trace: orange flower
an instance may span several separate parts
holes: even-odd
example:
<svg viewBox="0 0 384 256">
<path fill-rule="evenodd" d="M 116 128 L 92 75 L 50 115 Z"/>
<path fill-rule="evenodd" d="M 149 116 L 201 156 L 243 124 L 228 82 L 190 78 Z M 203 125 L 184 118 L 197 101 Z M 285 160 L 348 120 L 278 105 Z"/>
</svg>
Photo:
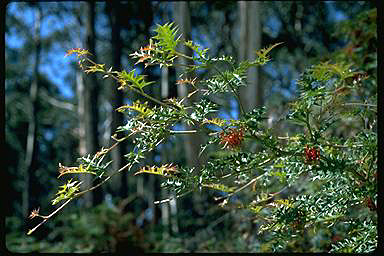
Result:
<svg viewBox="0 0 384 256">
<path fill-rule="evenodd" d="M 135 64 L 135 65 L 139 63 L 144 62 L 146 59 L 151 58 L 151 55 L 147 54 L 145 54 L 141 57 L 140 58 Z"/>
<path fill-rule="evenodd" d="M 155 45 L 150 44 L 146 46 L 145 47 L 140 49 L 142 51 L 150 51 L 155 49 Z"/>
<path fill-rule="evenodd" d="M 240 146 L 242 142 L 244 139 L 244 133 L 243 129 L 239 128 L 230 128 L 229 131 L 225 132 L 223 130 L 220 134 L 220 140 L 221 138 L 220 144 L 224 144 L 224 147 L 227 147 L 232 149 Z"/>
<path fill-rule="evenodd" d="M 37 216 L 39 216 L 39 207 L 38 209 L 34 209 L 29 216 L 30 219 L 32 219 Z"/>
</svg>

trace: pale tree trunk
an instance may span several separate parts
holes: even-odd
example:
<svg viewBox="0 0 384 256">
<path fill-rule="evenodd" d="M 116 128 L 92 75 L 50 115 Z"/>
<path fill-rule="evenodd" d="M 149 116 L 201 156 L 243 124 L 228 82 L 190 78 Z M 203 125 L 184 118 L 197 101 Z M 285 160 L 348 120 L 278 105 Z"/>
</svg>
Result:
<svg viewBox="0 0 384 256">
<path fill-rule="evenodd" d="M 168 98 L 169 94 L 169 71 L 168 67 L 164 66 L 161 69 L 161 98 L 164 99 Z"/>
<path fill-rule="evenodd" d="M 176 23 L 179 27 L 179 33 L 181 33 L 184 40 L 191 40 L 191 29 L 190 20 L 189 3 L 180 1 L 174 3 L 174 14 Z M 198 157 L 201 141 L 201 137 L 196 134 L 192 134 L 184 137 L 185 148 L 188 166 L 198 169 L 201 164 Z M 187 86 L 177 86 L 178 97 L 182 98 L 187 96 L 190 91 L 191 93 L 191 88 Z M 186 55 L 191 56 L 193 53 L 191 49 L 183 45 L 179 47 L 179 51 Z M 183 58 L 178 59 L 180 64 L 184 65 L 188 65 L 193 64 L 193 61 Z M 178 68 L 176 70 L 177 80 L 179 77 L 182 72 L 182 70 Z M 188 105 L 190 105 L 190 100 L 193 100 L 193 98 L 188 99 L 186 98 L 184 102 Z M 190 72 L 189 76 L 193 77 L 196 75 Z M 193 127 L 186 126 L 186 129 L 193 129 Z"/>
<path fill-rule="evenodd" d="M 188 167 L 195 167 L 195 173 L 200 171 L 201 166 L 203 162 L 199 157 L 200 146 L 202 143 L 201 137 L 197 134 L 191 134 L 183 137 L 184 141 L 184 146 L 186 154 L 187 161 Z M 184 40 L 191 40 L 191 20 L 189 8 L 189 3 L 184 1 L 174 2 L 174 15 L 176 23 L 179 28 L 179 33 L 181 33 Z M 177 89 L 178 97 L 185 98 L 184 103 L 188 106 L 194 99 L 195 101 L 196 94 L 190 98 L 185 97 L 192 91 L 192 88 L 187 86 L 178 86 Z M 201 202 L 204 200 L 200 194 L 194 192 L 192 199 L 193 208 L 200 214 L 203 214 L 203 210 Z M 192 56 L 193 53 L 191 49 L 183 45 L 177 50 L 188 56 Z M 181 58 L 177 60 L 181 66 L 194 64 L 192 60 Z M 177 213 L 177 202 L 175 199 L 170 206 L 172 215 Z M 177 79 L 178 79 L 183 70 L 177 67 L 176 72 Z M 196 129 L 196 127 L 184 125 L 186 130 L 192 130 Z M 189 73 L 187 78 L 192 78 L 196 76 L 194 73 Z"/>
<path fill-rule="evenodd" d="M 38 80 L 39 72 L 41 45 L 40 31 L 42 16 L 42 12 L 40 7 L 36 6 L 34 29 L 34 39 L 35 50 L 33 72 L 33 76 L 31 85 L 30 90 L 30 120 L 28 126 L 27 143 L 26 148 L 25 161 L 24 188 L 22 196 L 22 205 L 23 215 L 27 216 L 31 206 L 30 204 L 31 200 L 31 189 L 32 185 L 31 181 L 34 169 L 36 168 L 36 163 L 37 143 L 36 139 L 37 131 L 37 118 L 38 108 L 37 97 L 39 88 L 39 84 Z"/>
<path fill-rule="evenodd" d="M 260 19 L 261 9 L 261 2 L 253 1 L 245 2 L 247 1 L 241 1 L 237 3 L 239 7 L 240 27 L 239 61 L 249 60 L 251 61 L 255 59 L 256 55 L 255 51 L 261 49 L 261 23 Z M 245 111 L 249 111 L 256 107 L 263 106 L 263 96 L 264 94 L 262 85 L 259 80 L 259 67 L 252 67 L 248 70 L 247 77 L 247 87 L 241 89 L 240 94 Z"/>
<path fill-rule="evenodd" d="M 94 74 L 83 75 L 77 74 L 76 80 L 77 80 L 78 105 L 79 125 L 79 133 L 80 137 L 79 146 L 79 152 L 82 157 L 88 154 L 93 155 L 99 150 L 99 141 L 98 124 L 99 120 L 98 115 L 98 106 L 99 88 L 97 79 Z M 85 48 L 93 54 L 93 61 L 97 62 L 95 48 L 95 2 L 86 2 L 86 33 Z M 85 206 L 88 207 L 101 203 L 102 199 L 102 191 L 100 187 L 90 193 L 86 193 L 84 197 Z M 89 176 L 83 176 L 82 180 L 85 187 L 91 187 L 93 177 Z"/>
<path fill-rule="evenodd" d="M 163 239 L 167 239 L 170 236 L 169 229 L 170 218 L 169 205 L 168 203 L 165 203 L 161 204 L 161 217 L 163 228 L 164 226 L 162 237 L 163 235 Z M 163 66 L 161 70 L 161 98 L 164 99 L 168 98 L 169 94 L 169 71 L 168 67 L 164 66 Z M 161 152 L 161 158 L 163 163 L 167 161 L 167 151 L 165 146 Z M 163 188 L 161 188 L 161 198 L 168 198 L 169 194 L 168 191 Z"/>
<path fill-rule="evenodd" d="M 78 99 L 77 109 L 78 115 L 78 126 L 79 146 L 78 150 L 80 156 L 84 156 L 87 154 L 86 135 L 85 111 L 85 106 L 86 102 L 85 97 L 85 88 L 83 78 L 83 74 L 80 70 L 76 70 L 76 91 Z M 92 193 L 86 193 L 83 197 L 84 202 L 86 207 L 90 207 L 92 204 Z M 90 187 L 91 183 L 91 178 L 88 176 L 80 176 L 83 183 L 84 187 Z"/>
</svg>

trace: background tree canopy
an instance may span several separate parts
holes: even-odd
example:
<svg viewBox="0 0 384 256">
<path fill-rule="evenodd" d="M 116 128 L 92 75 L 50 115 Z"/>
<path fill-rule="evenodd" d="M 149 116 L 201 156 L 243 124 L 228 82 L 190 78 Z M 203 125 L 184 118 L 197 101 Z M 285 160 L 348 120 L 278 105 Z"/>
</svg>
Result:
<svg viewBox="0 0 384 256">
<path fill-rule="evenodd" d="M 168 163 L 200 169 L 207 158 L 228 159 L 228 169 L 232 160 L 225 150 L 216 151 L 208 147 L 203 156 L 199 157 L 200 144 L 207 141 L 207 137 L 195 135 L 175 137 L 157 147 L 142 160 L 135 170 L 115 176 L 109 182 L 74 202 L 30 237 L 25 232 L 39 222 L 27 219 L 33 209 L 52 210 L 52 201 L 57 195 L 55 189 L 63 184 L 57 179 L 59 166 L 72 166 L 79 160 L 86 164 L 91 155 L 111 145 L 111 136 L 130 121 L 115 108 L 128 104 L 132 105 L 141 97 L 137 94 L 117 90 L 116 82 L 96 73 L 84 74 L 74 58 L 64 57 L 70 49 L 88 49 L 91 60 L 117 71 L 127 70 L 125 75 L 146 75 L 146 81 L 156 81 L 150 86 L 145 86 L 142 92 L 161 100 L 185 97 L 192 92 L 189 87 L 180 85 L 181 66 L 193 63 L 186 60 L 178 61 L 176 66 L 146 66 L 132 57 L 132 53 L 146 46 L 160 24 L 175 22 L 183 40 L 190 40 L 204 48 L 209 48 L 209 56 L 231 56 L 238 62 L 257 58 L 257 50 L 282 42 L 270 52 L 271 61 L 260 67 L 252 67 L 247 72 L 247 86 L 239 90 L 244 106 L 228 95 L 211 97 L 221 105 L 217 116 L 226 120 L 239 118 L 241 112 L 264 106 L 266 110 L 264 123 L 276 136 L 301 132 L 300 127 L 281 122 L 294 100 L 300 96 L 300 82 L 309 80 L 307 69 L 315 70 L 312 74 L 319 81 L 332 79 L 324 69 L 341 67 L 333 63 L 350 64 L 350 68 L 361 73 L 356 79 L 365 79 L 355 94 L 347 99 L 369 102 L 377 102 L 377 44 L 376 5 L 371 2 L 239 2 L 227 1 L 205 2 L 159 2 L 146 0 L 135 2 L 10 2 L 5 7 L 5 157 L 7 184 L 5 200 L 6 246 L 12 252 L 200 252 L 252 252 L 295 251 L 312 252 L 336 250 L 343 251 L 372 250 L 372 241 L 365 242 L 370 246 L 351 247 L 344 239 L 348 231 L 345 226 L 321 227 L 314 233 L 309 232 L 302 241 L 296 237 L 283 248 L 270 239 L 270 234 L 257 235 L 261 226 L 256 222 L 254 213 L 248 209 L 229 209 L 221 207 L 213 199 L 229 192 L 203 189 L 160 205 L 153 203 L 175 195 L 175 191 L 161 187 L 162 177 L 151 175 L 133 176 L 140 168 Z M 342 139 L 352 137 L 361 129 L 375 126 L 376 114 L 365 109 L 348 115 L 361 119 L 364 127 L 356 121 L 344 122 L 327 130 L 327 135 Z M 134 149 L 133 141 L 129 139 L 117 146 L 107 161 L 112 161 L 105 172 L 119 169 L 125 161 L 125 155 Z M 212 75 L 211 69 L 192 71 L 202 80 Z M 173 127 L 175 131 L 195 128 L 191 124 L 178 124 Z M 82 179 L 83 185 L 97 184 L 90 174 Z M 177 50 L 188 56 L 193 55 L 191 48 L 184 46 Z M 260 145 L 251 142 L 248 147 L 256 152 L 260 152 Z M 304 188 L 296 187 L 286 195 L 294 194 Z M 231 197 L 235 203 L 242 198 Z M 369 152 L 373 160 L 377 153 Z M 317 65 L 328 61 L 329 65 Z M 375 200 L 371 199 L 370 210 Z M 147 107 L 155 107 L 152 102 Z"/>
</svg>

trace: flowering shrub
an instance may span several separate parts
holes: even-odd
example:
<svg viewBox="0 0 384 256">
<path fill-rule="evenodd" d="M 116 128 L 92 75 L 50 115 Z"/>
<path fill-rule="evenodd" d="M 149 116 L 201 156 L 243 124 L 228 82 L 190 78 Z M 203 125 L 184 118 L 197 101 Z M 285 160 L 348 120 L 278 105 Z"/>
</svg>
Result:
<svg viewBox="0 0 384 256">
<path fill-rule="evenodd" d="M 323 62 L 306 70 L 297 82 L 300 92 L 299 96 L 291 105 L 286 117 L 280 120 L 292 125 L 300 132 L 279 134 L 265 125 L 266 108 L 256 108 L 249 112 L 243 110 L 238 90 L 246 84 L 246 74 L 249 67 L 263 65 L 270 61 L 269 52 L 281 43 L 256 51 L 257 59 L 236 63 L 231 56 L 210 57 L 207 50 L 191 41 L 183 41 L 177 34 L 177 27 L 171 23 L 158 26 L 148 45 L 130 55 L 144 65 L 177 66 L 175 59 L 184 58 L 197 63 L 184 66 L 184 72 L 177 82 L 178 86 L 191 86 L 192 91 L 187 97 L 193 94 L 199 96 L 190 106 L 185 105 L 184 99 L 172 99 L 162 101 L 146 93 L 143 89 L 153 83 L 146 81 L 144 76 L 132 71 L 115 71 L 91 60 L 89 52 L 83 49 L 70 49 L 66 55 L 76 54 L 82 69 L 87 73 L 101 73 L 104 78 L 112 78 L 118 82 L 120 90 L 131 90 L 156 105 L 152 107 L 145 101 L 137 101 L 131 105 L 121 106 L 116 110 L 127 114 L 130 120 L 120 126 L 112 137 L 115 142 L 111 147 L 102 149 L 93 156 L 83 156 L 76 167 L 66 167 L 59 164 L 59 177 L 63 178 L 70 174 L 91 174 L 97 176 L 99 182 L 96 186 L 80 190 L 80 181 L 69 179 L 60 189 L 51 203 L 65 202 L 48 216 L 39 215 L 39 210 L 33 211 L 30 217 L 40 217 L 44 221 L 29 231 L 29 235 L 71 201 L 107 182 L 112 176 L 124 171 L 130 171 L 145 155 L 172 136 L 200 133 L 207 135 L 208 139 L 201 147 L 201 154 L 211 149 L 226 150 L 225 156 L 210 155 L 206 163 L 196 172 L 193 167 L 178 166 L 168 163 L 161 166 L 146 166 L 138 170 L 134 175 L 149 174 L 161 175 L 164 179 L 162 186 L 175 192 L 178 198 L 190 192 L 199 192 L 202 187 L 222 191 L 221 196 L 216 199 L 221 208 L 247 209 L 255 216 L 255 220 L 259 225 L 258 234 L 268 233 L 271 252 L 289 250 L 292 238 L 298 243 L 307 241 L 311 235 L 315 243 L 317 230 L 324 229 L 331 245 L 330 252 L 364 252 L 374 250 L 377 242 L 377 216 L 376 212 L 377 196 L 376 176 L 377 170 L 377 144 L 375 95 L 362 99 L 356 93 L 369 76 L 353 68 L 351 64 Z M 110 162 L 105 163 L 104 158 L 115 146 L 128 138 L 132 138 L 136 148 L 126 155 L 126 164 L 109 176 L 105 175 Z M 218 97 L 232 95 L 236 100 L 241 111 L 238 120 L 225 120 L 216 116 L 220 107 L 212 98 L 212 94 Z M 351 122 L 355 124 L 346 134 L 333 135 L 335 127 Z M 176 50 L 181 43 L 192 49 L 194 55 L 188 56 Z M 205 78 L 190 75 L 197 70 L 211 70 L 210 76 Z M 192 125 L 197 129 L 180 131 L 171 129 L 178 124 Z M 228 199 L 235 195 L 240 199 L 235 203 Z M 346 235 L 342 237 L 336 234 L 341 229 Z M 259 145 L 257 151 L 251 149 L 253 144 Z"/>
</svg>

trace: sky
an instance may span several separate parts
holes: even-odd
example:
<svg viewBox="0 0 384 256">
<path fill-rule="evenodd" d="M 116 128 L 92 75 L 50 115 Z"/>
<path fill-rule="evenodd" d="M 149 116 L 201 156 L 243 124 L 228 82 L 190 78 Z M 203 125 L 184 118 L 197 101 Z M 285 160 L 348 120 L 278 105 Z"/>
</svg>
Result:
<svg viewBox="0 0 384 256">
<path fill-rule="evenodd" d="M 56 44 L 54 48 L 48 54 L 44 56 L 40 70 L 43 73 L 57 86 L 63 98 L 70 99 L 74 97 L 74 93 L 67 79 L 67 78 L 71 71 L 70 64 L 74 61 L 74 57 L 63 58 L 66 52 L 69 48 L 81 47 L 81 45 L 65 46 L 61 44 Z M 61 29 L 69 24 L 73 24 L 76 22 L 71 16 L 67 15 L 65 19 L 60 20 L 53 16 L 49 16 L 43 19 L 43 23 L 41 25 L 41 37 L 49 36 L 53 31 Z M 18 10 L 17 6 L 25 3 L 13 2 L 7 6 L 7 12 L 14 14 L 23 19 L 23 20 L 32 30 L 35 18 L 35 13 L 29 8 L 25 9 L 22 13 Z M 7 45 L 13 48 L 18 48 L 22 46 L 24 42 L 22 37 L 18 36 L 15 32 L 11 30 L 12 32 L 6 35 L 5 41 Z M 336 10 L 332 1 L 328 1 L 327 5 L 329 13 L 329 19 L 336 22 L 348 18 L 340 11 Z M 281 29 L 281 24 L 276 17 L 271 16 L 266 22 L 265 27 L 272 35 L 277 33 Z M 210 47 L 211 42 L 203 40 L 206 38 L 197 35 L 193 30 L 192 35 L 196 42 L 204 47 Z M 107 20 L 101 20 L 102 17 L 98 17 L 96 26 L 98 31 L 106 24 Z M 271 74 L 274 73 L 272 69 L 266 66 L 265 71 Z M 52 2 L 48 2 L 44 4 L 48 7 L 58 3 Z M 165 19 L 164 18 L 160 20 L 155 20 L 155 23 Z M 289 93 L 283 91 L 283 95 Z M 170 12 L 166 17 L 170 16 Z"/>
</svg>

